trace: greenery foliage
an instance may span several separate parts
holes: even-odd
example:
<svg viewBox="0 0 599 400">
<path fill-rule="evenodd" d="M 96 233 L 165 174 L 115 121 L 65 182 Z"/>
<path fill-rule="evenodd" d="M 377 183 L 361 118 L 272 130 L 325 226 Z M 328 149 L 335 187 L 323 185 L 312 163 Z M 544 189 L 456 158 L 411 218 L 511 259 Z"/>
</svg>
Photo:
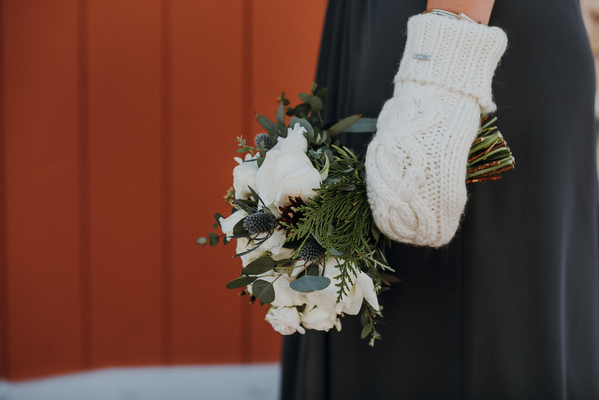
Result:
<svg viewBox="0 0 599 400">
<path fill-rule="evenodd" d="M 275 300 L 274 280 L 269 282 L 262 277 L 269 271 L 289 274 L 302 258 L 302 254 L 315 254 L 301 249 L 313 238 L 324 248 L 324 255 L 317 254 L 315 261 L 305 256 L 303 270 L 289 286 L 299 292 L 307 293 L 327 288 L 332 281 L 321 274 L 326 260 L 334 256 L 339 262 L 339 274 L 336 278 L 337 303 L 348 295 L 360 271 L 367 273 L 373 281 L 377 295 L 392 283 L 400 281 L 393 274 L 384 254 L 390 242 L 374 224 L 366 193 L 364 156 L 340 145 L 337 136 L 361 120 L 359 114 L 326 124 L 322 120 L 323 98 L 329 91 L 313 83 L 310 93 L 299 93 L 300 104 L 293 108 L 283 92 L 278 99 L 279 104 L 274 121 L 256 113 L 257 122 L 267 131 L 253 147 L 243 138 L 237 138 L 238 153 L 250 153 L 260 167 L 273 144 L 277 144 L 277 139 L 287 137 L 288 129 L 298 123 L 305 128 L 308 145 L 307 154 L 315 169 L 320 172 L 322 183 L 317 196 L 306 200 L 299 197 L 289 199 L 290 205 L 280 207 L 280 215 L 273 215 L 251 187 L 252 196 L 248 199 L 235 199 L 231 189 L 224 198 L 234 209 L 244 211 L 247 215 L 234 226 L 232 238 L 248 238 L 248 249 L 236 256 L 242 256 L 256 250 L 276 231 L 286 230 L 285 247 L 293 249 L 291 258 L 276 261 L 270 253 L 253 260 L 241 270 L 241 276 L 228 283 L 227 288 L 236 289 L 252 285 L 252 298 L 268 305 Z M 483 118 L 480 131 L 471 149 L 468 162 L 467 183 L 499 179 L 502 173 L 514 167 L 514 159 L 502 136 L 493 124 L 496 120 Z M 362 338 L 370 337 L 370 344 L 381 337 L 375 326 L 383 315 L 364 300 L 361 312 Z M 257 222 L 245 220 L 258 212 L 268 213 L 274 222 L 264 233 L 252 234 L 245 227 L 255 226 Z M 207 237 L 198 238 L 198 244 L 216 246 L 223 237 L 224 245 L 228 242 L 227 236 L 210 233 Z M 216 214 L 214 228 L 219 228 L 222 215 Z M 265 219 L 254 215 L 256 221 Z"/>
</svg>

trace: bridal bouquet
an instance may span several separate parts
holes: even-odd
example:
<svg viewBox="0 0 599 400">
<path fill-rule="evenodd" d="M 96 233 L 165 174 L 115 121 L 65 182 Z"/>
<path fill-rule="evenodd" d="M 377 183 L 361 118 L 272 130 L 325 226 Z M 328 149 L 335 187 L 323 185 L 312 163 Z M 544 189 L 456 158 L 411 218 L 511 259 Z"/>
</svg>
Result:
<svg viewBox="0 0 599 400">
<path fill-rule="evenodd" d="M 197 240 L 199 244 L 217 245 L 222 237 L 225 244 L 235 238 L 237 242 L 236 252 L 242 263 L 241 276 L 226 284 L 229 289 L 243 289 L 251 298 L 269 306 L 265 319 L 281 334 L 305 333 L 305 329 L 325 330 L 341 329 L 341 316 L 360 314 L 363 327 L 361 338 L 370 337 L 370 346 L 381 336 L 375 328 L 383 314 L 377 296 L 398 279 L 388 273 L 392 271 L 385 257 L 385 249 L 390 242 L 374 225 L 366 194 L 364 158 L 338 143 L 337 135 L 348 130 L 360 131 L 355 125 L 375 125 L 357 114 L 326 125 L 321 119 L 322 101 L 328 90 L 313 84 L 310 93 L 300 93 L 301 104 L 291 108 L 283 92 L 274 121 L 257 114 L 257 120 L 267 132 L 257 135 L 254 145 L 239 137 L 237 152 L 246 155 L 235 158 L 238 164 L 233 171 L 233 186 L 224 198 L 234 207 L 228 218 L 216 213 L 214 228 L 222 230 L 222 234 L 211 233 Z M 502 137 L 490 121 L 485 120 L 470 152 L 467 182 L 499 179 L 501 173 L 513 167 L 513 158 Z"/>
</svg>

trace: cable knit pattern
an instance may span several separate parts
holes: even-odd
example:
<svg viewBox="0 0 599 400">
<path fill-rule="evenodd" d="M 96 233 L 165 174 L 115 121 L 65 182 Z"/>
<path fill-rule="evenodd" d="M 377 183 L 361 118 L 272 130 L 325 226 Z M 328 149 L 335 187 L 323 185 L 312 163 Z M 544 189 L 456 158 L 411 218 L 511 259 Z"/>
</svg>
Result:
<svg viewBox="0 0 599 400">
<path fill-rule="evenodd" d="M 491 82 L 495 68 L 507 44 L 506 35 L 501 29 L 452 19 L 440 15 L 422 14 L 411 18 L 408 23 L 408 38 L 402 61 L 395 79 L 394 96 L 386 102 L 378 119 L 376 136 L 369 145 L 366 158 L 368 196 L 376 224 L 383 233 L 393 240 L 420 245 L 439 247 L 449 242 L 457 230 L 467 199 L 465 182 L 468 152 L 478 130 L 480 114 L 495 110 L 491 92 Z"/>
</svg>

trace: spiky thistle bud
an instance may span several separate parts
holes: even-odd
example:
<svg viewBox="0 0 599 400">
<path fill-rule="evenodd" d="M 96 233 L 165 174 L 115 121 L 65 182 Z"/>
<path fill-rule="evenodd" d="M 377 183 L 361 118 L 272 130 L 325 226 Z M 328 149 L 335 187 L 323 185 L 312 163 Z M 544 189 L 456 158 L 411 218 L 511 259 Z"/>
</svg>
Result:
<svg viewBox="0 0 599 400">
<path fill-rule="evenodd" d="M 312 237 L 310 237 L 304 244 L 300 250 L 298 254 L 299 258 L 309 262 L 310 261 L 314 261 L 320 259 L 325 253 L 325 248 L 319 244 L 317 240 Z"/>
<path fill-rule="evenodd" d="M 269 135 L 265 133 L 261 133 L 256 136 L 255 142 L 257 147 L 260 147 L 263 142 L 264 148 L 267 152 L 269 150 L 275 145 L 275 141 L 273 141 Z"/>
<path fill-rule="evenodd" d="M 274 217 L 261 210 L 247 216 L 244 220 L 243 225 L 247 232 L 251 234 L 258 234 L 262 233 L 269 232 L 273 229 L 275 225 L 275 221 Z"/>
</svg>

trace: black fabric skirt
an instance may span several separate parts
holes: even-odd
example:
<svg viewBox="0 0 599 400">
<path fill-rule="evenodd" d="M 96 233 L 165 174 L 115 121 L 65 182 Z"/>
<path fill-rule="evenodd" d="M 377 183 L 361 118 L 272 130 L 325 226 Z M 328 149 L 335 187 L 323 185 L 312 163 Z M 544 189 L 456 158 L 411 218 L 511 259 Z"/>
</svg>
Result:
<svg viewBox="0 0 599 400">
<path fill-rule="evenodd" d="M 402 281 L 381 296 L 385 323 L 377 328 L 383 337 L 373 348 L 359 338 L 361 329 L 358 316 L 342 317 L 342 331 L 312 332 L 285 337 L 283 353 L 282 399 L 599 399 L 599 309 L 598 210 L 595 133 L 593 107 L 595 85 L 593 63 L 577 0 L 497 0 L 489 24 L 504 28 L 510 42 L 492 83 L 500 127 L 516 158 L 516 168 L 499 181 L 470 185 L 466 212 L 458 234 L 449 245 L 438 250 L 395 244 L 387 255 Z M 425 10 L 425 0 L 341 0 L 329 2 L 316 82 L 331 89 L 325 100 L 325 120 L 331 120 L 357 113 L 376 118 L 385 100 L 392 95 L 393 81 L 405 44 L 407 18 Z M 363 148 L 369 139 L 365 135 L 355 134 L 344 139 L 356 149 Z"/>
</svg>

